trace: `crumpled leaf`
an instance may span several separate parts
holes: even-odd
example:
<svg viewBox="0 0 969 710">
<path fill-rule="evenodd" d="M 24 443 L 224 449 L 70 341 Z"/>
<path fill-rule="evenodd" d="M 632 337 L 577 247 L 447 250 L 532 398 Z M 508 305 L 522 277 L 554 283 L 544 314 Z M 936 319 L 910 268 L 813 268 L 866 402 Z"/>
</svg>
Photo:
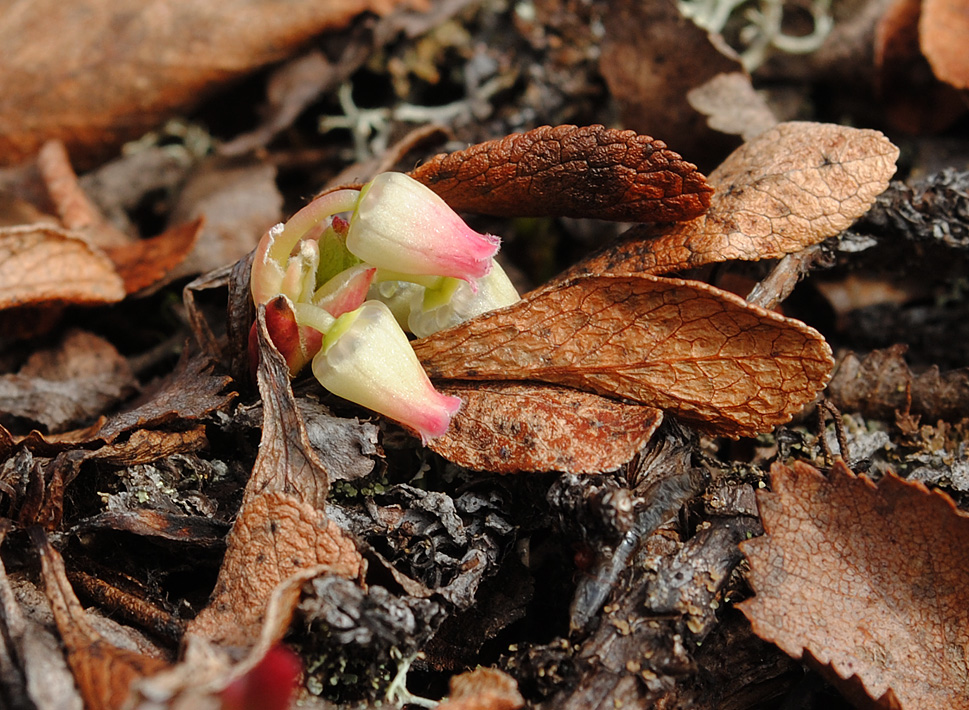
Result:
<svg viewBox="0 0 969 710">
<path fill-rule="evenodd" d="M 0 162 L 12 164 L 31 156 L 48 138 L 61 138 L 79 164 L 87 164 L 113 151 L 119 144 L 137 137 L 179 111 L 192 107 L 221 84 L 285 57 L 320 32 L 345 26 L 355 15 L 367 11 L 385 13 L 395 6 L 394 0 L 310 0 L 280 5 L 275 2 L 231 2 L 208 7 L 186 0 L 172 0 L 132 8 L 126 0 L 88 0 L 67 4 L 53 0 L 40 0 L 7 13 L 0 29 L 0 46 L 5 47 L 0 67 L 6 85 L 0 101 Z"/>
<path fill-rule="evenodd" d="M 0 376 L 0 411 L 5 415 L 21 418 L 42 424 L 50 432 L 61 432 L 70 425 L 93 419 L 135 391 L 136 381 L 127 361 L 109 342 L 91 333 L 75 330 L 69 332 L 55 349 L 35 351 L 18 373 Z"/>
<path fill-rule="evenodd" d="M 130 686 L 139 679 L 160 672 L 170 665 L 163 659 L 132 650 L 121 648 L 108 641 L 91 626 L 84 609 L 75 595 L 66 576 L 61 556 L 52 548 L 44 535 L 35 527 L 31 536 L 40 554 L 45 588 L 59 633 L 67 651 L 67 659 L 86 707 L 110 710 L 122 708 L 127 700 Z"/>
<path fill-rule="evenodd" d="M 455 210 L 506 216 L 554 216 L 587 217 L 620 221 L 661 222 L 688 220 L 702 213 L 709 203 L 711 191 L 702 175 L 661 141 L 627 130 L 610 129 L 600 125 L 584 126 L 559 125 L 542 127 L 475 145 L 464 150 L 436 156 L 409 174 L 435 191 Z"/>
<path fill-rule="evenodd" d="M 708 178 L 715 191 L 708 211 L 693 221 L 677 225 L 656 239 L 649 228 L 633 227 L 617 244 L 580 263 L 569 272 L 664 273 L 731 259 L 754 260 L 776 258 L 819 242 L 842 231 L 868 210 L 879 193 L 885 190 L 894 172 L 898 149 L 878 131 L 818 123 L 790 122 L 781 124 L 739 147 Z"/>
<path fill-rule="evenodd" d="M 828 387 L 827 397 L 844 411 L 858 412 L 868 417 L 894 421 L 896 412 L 904 414 L 921 415 L 931 422 L 941 419 L 957 421 L 965 417 L 969 409 L 969 367 L 940 373 L 939 367 L 934 366 L 919 374 L 912 373 L 903 356 L 908 347 L 900 344 L 885 349 L 872 351 L 863 357 L 851 352 L 842 357 Z"/>
<path fill-rule="evenodd" d="M 453 677 L 449 680 L 449 697 L 437 706 L 438 710 L 517 710 L 524 707 L 525 701 L 518 689 L 515 679 L 503 672 L 493 668 L 480 667 Z"/>
<path fill-rule="evenodd" d="M 884 706 L 897 701 L 897 707 L 926 709 L 966 707 L 965 690 L 969 676 L 964 649 L 969 645 L 969 555 L 964 542 L 969 534 L 969 517 L 957 510 L 949 497 L 888 474 L 876 485 L 864 477 L 856 477 L 842 462 L 837 462 L 827 478 L 811 466 L 798 462 L 791 467 L 776 463 L 771 470 L 772 492 L 758 491 L 758 501 L 766 535 L 741 544 L 750 564 L 750 581 L 757 595 L 739 605 L 758 635 L 797 659 L 807 653 L 831 671 L 833 681 L 845 688 L 854 675 L 869 696 Z"/>
<path fill-rule="evenodd" d="M 463 403 L 445 435 L 430 441 L 428 447 L 453 462 L 471 469 L 502 473 L 533 471 L 559 471 L 573 473 L 588 473 L 615 470 L 630 460 L 651 437 L 662 421 L 662 412 L 652 407 L 630 404 L 573 389 L 526 383 L 486 383 L 464 384 L 447 382 L 437 387 L 443 394 L 461 397 Z"/>
<path fill-rule="evenodd" d="M 516 304 L 414 342 L 414 349 L 431 378 L 475 380 L 537 380 L 631 400 L 669 411 L 701 428 L 734 437 L 757 433 L 789 420 L 827 381 L 833 362 L 829 348 L 820 334 L 802 323 L 748 304 L 741 298 L 697 282 L 643 275 L 603 275 L 579 278 L 534 292 Z"/>
<path fill-rule="evenodd" d="M 242 507 L 227 540 L 227 549 L 210 602 L 189 625 L 189 632 L 202 636 L 219 645 L 253 648 L 263 631 L 268 604 L 275 591 L 293 577 L 311 570 L 324 570 L 349 578 L 360 577 L 365 565 L 354 543 L 322 509 L 329 486 L 329 479 L 324 465 L 310 445 L 289 384 L 288 367 L 270 340 L 262 307 L 257 320 L 260 352 L 258 383 L 264 406 L 263 431 L 257 458 L 243 498 Z M 278 634 L 284 633 L 288 616 Z"/>
<path fill-rule="evenodd" d="M 921 48 L 929 62 L 935 75 L 941 80 L 959 89 L 969 88 L 969 58 L 965 50 L 965 39 L 969 34 L 969 4 L 964 0 L 923 0 L 919 22 L 919 36 Z"/>
<path fill-rule="evenodd" d="M 52 225 L 37 224 L 0 228 L 0 310 L 17 306 L 48 304 L 60 302 L 83 304 L 100 304 L 120 301 L 125 295 L 124 284 L 110 259 L 100 250 L 75 233 Z"/>
</svg>

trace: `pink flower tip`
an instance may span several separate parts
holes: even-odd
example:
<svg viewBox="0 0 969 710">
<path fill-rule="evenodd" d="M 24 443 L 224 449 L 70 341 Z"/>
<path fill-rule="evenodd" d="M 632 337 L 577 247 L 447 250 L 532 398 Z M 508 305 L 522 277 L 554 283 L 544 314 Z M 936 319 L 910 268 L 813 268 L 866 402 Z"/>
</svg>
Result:
<svg viewBox="0 0 969 710">
<path fill-rule="evenodd" d="M 313 375 L 330 392 L 395 420 L 418 433 L 424 442 L 443 435 L 461 405 L 461 398 L 443 395 L 433 387 L 403 331 L 386 305 L 378 301 L 367 301 L 358 309 L 340 317 L 327 333 L 322 347 L 312 362 Z"/>
<path fill-rule="evenodd" d="M 430 188 L 402 173 L 382 173 L 364 187 L 350 222 L 346 244 L 350 252 L 365 262 L 405 274 L 447 276 L 473 282 L 487 275 L 491 267 L 491 260 L 499 249 L 500 239 L 495 236 L 479 233 L 472 229 Z"/>
</svg>

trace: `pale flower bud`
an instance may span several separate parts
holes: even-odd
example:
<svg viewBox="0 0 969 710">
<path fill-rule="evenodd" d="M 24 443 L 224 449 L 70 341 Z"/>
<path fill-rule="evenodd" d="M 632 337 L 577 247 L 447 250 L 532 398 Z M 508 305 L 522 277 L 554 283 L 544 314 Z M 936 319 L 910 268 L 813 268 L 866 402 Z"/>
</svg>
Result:
<svg viewBox="0 0 969 710">
<path fill-rule="evenodd" d="M 386 305 L 377 301 L 367 301 L 360 308 L 337 319 L 324 338 L 323 346 L 313 360 L 312 369 L 317 380 L 330 392 L 393 419 L 418 432 L 424 442 L 444 434 L 461 404 L 460 398 L 444 395 L 436 391 L 425 373 L 408 340 Z"/>
<path fill-rule="evenodd" d="M 498 251 L 500 240 L 495 236 L 481 234 L 473 230 L 432 190 L 403 173 L 382 173 L 364 187 L 350 221 L 346 244 L 350 252 L 368 264 L 406 274 L 444 276 L 465 280 L 472 283 L 486 275 L 491 268 L 492 258 Z"/>
</svg>

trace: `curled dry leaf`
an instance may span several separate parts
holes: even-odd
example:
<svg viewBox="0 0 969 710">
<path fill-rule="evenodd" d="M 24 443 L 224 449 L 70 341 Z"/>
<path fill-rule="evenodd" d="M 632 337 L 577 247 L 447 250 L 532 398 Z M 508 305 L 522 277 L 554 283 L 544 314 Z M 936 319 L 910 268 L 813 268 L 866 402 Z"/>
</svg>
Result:
<svg viewBox="0 0 969 710">
<path fill-rule="evenodd" d="M 253 472 L 244 494 L 242 507 L 227 540 L 227 550 L 210 603 L 190 624 L 189 630 L 220 645 L 253 647 L 262 633 L 267 606 L 275 590 L 295 575 L 319 567 L 348 578 L 359 577 L 365 564 L 354 543 L 321 509 L 330 483 L 325 468 L 311 448 L 289 384 L 287 365 L 272 343 L 265 326 L 264 309 L 260 309 L 258 319 L 260 355 L 257 379 L 264 406 L 263 434 Z"/>
<path fill-rule="evenodd" d="M 193 249 L 203 225 L 201 217 L 195 221 L 175 226 L 156 236 L 133 241 L 121 246 L 106 248 L 105 250 L 124 282 L 126 292 L 130 294 L 140 291 L 171 277 L 176 267 L 181 264 Z"/>
<path fill-rule="evenodd" d="M 969 646 L 969 552 L 964 544 L 969 532 L 969 520 L 947 496 L 888 474 L 876 485 L 864 477 L 857 477 L 839 461 L 827 477 L 804 463 L 771 467 L 772 493 L 758 491 L 758 501 L 766 535 L 741 544 L 750 564 L 750 581 L 757 595 L 739 605 L 758 635 L 797 659 L 807 653 L 832 672 L 834 681 L 845 687 L 855 675 L 869 697 L 887 705 L 893 698 L 901 708 L 937 709 L 965 708 L 969 671 L 964 650 Z"/>
<path fill-rule="evenodd" d="M 597 395 L 568 388 L 526 383 L 486 383 L 464 384 L 448 382 L 437 387 L 442 393 L 461 397 L 463 404 L 445 436 L 430 441 L 429 447 L 452 462 L 471 469 L 503 473 L 530 471 L 559 471 L 573 473 L 588 473 L 614 470 L 630 460 L 652 436 L 662 421 L 662 411 L 652 407 L 624 403 Z"/>
<path fill-rule="evenodd" d="M 432 378 L 475 380 L 536 380 L 622 398 L 670 411 L 703 429 L 734 437 L 755 434 L 787 421 L 825 385 L 834 361 L 822 336 L 804 324 L 746 303 L 743 299 L 702 283 L 644 275 L 601 275 L 575 279 L 533 293 L 518 303 L 415 342 L 414 348 Z"/>
<path fill-rule="evenodd" d="M 0 162 L 16 163 L 30 156 L 49 138 L 62 138 L 72 154 L 86 164 L 114 150 L 120 144 L 143 134 L 181 109 L 192 107 L 219 85 L 284 57 L 324 30 L 344 27 L 355 15 L 366 11 L 385 12 L 395 7 L 395 0 L 304 0 L 288 3 L 282 12 L 277 3 L 234 0 L 214 6 L 200 5 L 190 0 L 172 0 L 133 7 L 125 0 L 86 0 L 66 4 L 53 0 L 25 4 L 6 14 L 0 30 L 0 46 L 4 47 L 0 68 L 6 85 L 0 100 Z M 74 41 L 64 42 L 62 38 L 70 35 Z"/>
<path fill-rule="evenodd" d="M 124 284 L 110 259 L 99 249 L 90 244 L 78 234 L 53 226 L 40 224 L 0 228 L 0 310 L 17 306 L 48 304 L 62 302 L 81 304 L 100 304 L 120 301 L 125 295 Z"/>
<path fill-rule="evenodd" d="M 56 625 L 67 652 L 67 659 L 86 707 L 113 710 L 122 708 L 128 697 L 130 686 L 139 679 L 153 675 L 167 668 L 169 663 L 159 658 L 116 646 L 105 639 L 93 628 L 83 607 L 75 595 L 67 578 L 61 556 L 51 546 L 39 529 L 33 528 L 31 534 L 34 544 L 40 554 L 42 574 Z"/>
<path fill-rule="evenodd" d="M 546 126 L 469 147 L 464 150 L 436 156 L 410 174 L 434 190 L 456 210 L 504 216 L 566 216 L 642 222 L 665 222 L 687 220 L 702 214 L 709 204 L 711 190 L 698 170 L 659 140 L 627 130 L 610 129 L 600 125 L 584 126 Z"/>
<path fill-rule="evenodd" d="M 664 273 L 731 259 L 754 260 L 779 257 L 836 235 L 866 212 L 894 174 L 898 149 L 879 131 L 816 123 L 788 122 L 775 127 L 735 150 L 708 178 L 715 191 L 708 212 L 652 240 L 652 232 L 636 227 L 626 233 L 619 244 L 582 262 L 571 272 Z"/>
<path fill-rule="evenodd" d="M 966 51 L 965 40 L 969 33 L 969 4 L 964 0 L 923 0 L 919 25 L 919 35 L 921 48 L 937 78 L 959 89 L 969 88 L 969 56 Z"/>
</svg>

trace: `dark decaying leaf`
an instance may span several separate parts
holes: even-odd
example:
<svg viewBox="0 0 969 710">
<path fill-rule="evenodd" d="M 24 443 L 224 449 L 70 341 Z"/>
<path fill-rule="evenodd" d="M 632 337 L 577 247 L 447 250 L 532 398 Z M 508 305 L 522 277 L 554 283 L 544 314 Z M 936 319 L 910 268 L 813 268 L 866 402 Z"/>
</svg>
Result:
<svg viewBox="0 0 969 710">
<path fill-rule="evenodd" d="M 635 0 L 612 0 L 603 18 L 603 33 L 599 68 L 612 96 L 619 108 L 621 125 L 641 133 L 663 136 L 687 156 L 703 156 L 712 166 L 737 145 L 737 138 L 717 133 L 708 126 L 704 116 L 687 101 L 689 92 L 720 73 L 741 71 L 742 67 L 736 56 L 730 56 L 714 44 L 715 36 L 685 17 L 674 0 L 654 0 L 646 3 Z"/>
<path fill-rule="evenodd" d="M 32 539 L 40 555 L 45 588 L 59 633 L 66 649 L 68 662 L 86 706 L 113 710 L 122 708 L 126 702 L 131 684 L 146 676 L 150 676 L 167 668 L 169 664 L 164 660 L 136 651 L 121 648 L 107 641 L 92 627 L 83 608 L 74 593 L 66 576 L 61 557 L 50 545 L 43 533 L 35 528 L 32 532 Z"/>
<path fill-rule="evenodd" d="M 711 190 L 700 173 L 661 141 L 627 130 L 610 129 L 600 125 L 579 127 L 566 125 L 543 127 L 478 144 L 461 151 L 436 156 L 410 173 L 414 178 L 429 186 L 457 210 L 507 216 L 566 216 L 642 222 L 663 222 L 688 220 L 702 213 L 709 204 Z"/>
<path fill-rule="evenodd" d="M 605 275 L 575 279 L 535 292 L 516 304 L 414 342 L 415 350 L 431 378 L 467 380 L 536 380 L 624 398 L 668 411 L 704 429 L 731 436 L 752 435 L 786 421 L 812 399 L 828 379 L 833 362 L 829 347 L 818 333 L 802 323 L 746 303 L 743 299 L 701 283 L 643 275 Z"/>
<path fill-rule="evenodd" d="M 757 633 L 797 659 L 807 654 L 828 670 L 832 680 L 848 694 L 860 683 L 867 695 L 883 706 L 920 709 L 965 708 L 969 671 L 964 650 L 969 644 L 969 555 L 963 543 L 969 533 L 969 517 L 957 510 L 949 497 L 888 473 L 877 484 L 855 475 L 839 461 L 826 477 L 809 465 L 797 462 L 791 468 L 776 462 L 771 471 L 772 492 L 758 491 L 758 502 L 766 534 L 741 545 L 750 565 L 750 580 L 756 595 L 739 605 Z"/>
<path fill-rule="evenodd" d="M 881 132 L 820 123 L 788 122 L 763 133 L 734 151 L 708 178 L 715 191 L 708 211 L 696 219 L 676 226 L 657 237 L 654 229 L 636 226 L 620 237 L 619 243 L 596 254 L 574 267 L 569 273 L 664 273 L 732 259 L 755 260 L 781 257 L 838 234 L 868 210 L 894 173 L 898 150 Z"/>
<path fill-rule="evenodd" d="M 136 381 L 128 363 L 109 342 L 95 335 L 82 331 L 74 330 L 67 333 L 56 348 L 35 351 L 18 373 L 0 376 L 0 411 L 6 416 L 24 419 L 41 424 L 50 432 L 60 432 L 72 425 L 86 423 L 108 410 L 135 391 Z"/>
<path fill-rule="evenodd" d="M 446 382 L 437 388 L 445 394 L 462 397 L 463 403 L 445 436 L 430 441 L 429 447 L 449 460 L 471 469 L 504 473 L 531 471 L 559 471 L 575 473 L 587 473 L 613 470 L 625 463 L 648 441 L 662 420 L 662 412 L 652 407 L 624 403 L 589 393 L 567 388 L 525 383 L 486 383 L 464 384 Z"/>
<path fill-rule="evenodd" d="M 940 419 L 957 421 L 965 417 L 969 409 L 969 369 L 965 368 L 942 372 L 935 365 L 918 374 L 912 372 L 904 358 L 908 346 L 896 345 L 886 349 L 872 351 L 864 356 L 849 352 L 840 359 L 827 391 L 827 397 L 843 411 L 858 412 L 867 417 L 894 421 L 896 412 L 922 416 L 930 423 Z"/>
</svg>

